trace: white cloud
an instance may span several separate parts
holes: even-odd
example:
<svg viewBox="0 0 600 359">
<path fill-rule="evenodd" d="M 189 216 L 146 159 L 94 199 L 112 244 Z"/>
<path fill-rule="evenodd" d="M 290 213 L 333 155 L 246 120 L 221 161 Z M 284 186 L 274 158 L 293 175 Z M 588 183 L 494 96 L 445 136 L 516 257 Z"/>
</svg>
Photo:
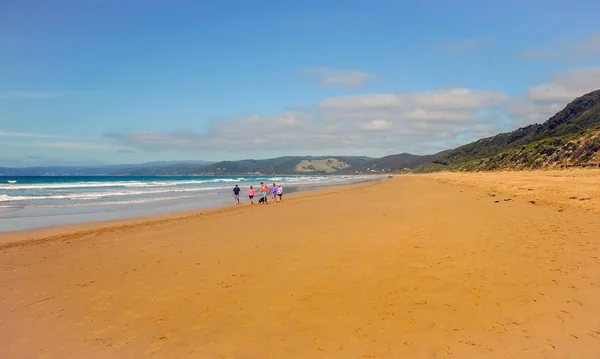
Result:
<svg viewBox="0 0 600 359">
<path fill-rule="evenodd" d="M 535 122 L 542 122 L 561 110 L 567 103 L 600 85 L 600 68 L 568 70 L 551 74 L 547 82 L 533 86 L 520 98 L 512 98 L 504 92 L 462 88 L 442 88 L 434 91 L 372 94 L 326 98 L 307 110 L 289 111 L 273 117 L 254 115 L 212 123 L 204 133 L 185 130 L 166 132 L 116 132 L 104 134 L 121 146 L 137 150 L 162 152 L 175 151 L 191 152 L 198 151 L 214 151 L 234 153 L 248 158 L 257 153 L 270 153 L 274 156 L 296 153 L 328 153 L 363 154 L 378 155 L 382 153 L 409 151 L 420 153 L 449 148 Z"/>
<path fill-rule="evenodd" d="M 84 143 L 80 142 L 34 142 L 28 145 L 34 147 L 55 148 L 73 150 L 83 150 L 106 151 L 120 151 L 128 149 L 121 146 L 110 145 L 104 144 Z"/>
<path fill-rule="evenodd" d="M 520 126 L 536 123 L 542 123 L 561 110 L 569 103 L 578 97 L 595 90 L 600 89 L 600 67 L 596 68 L 587 68 L 571 69 L 552 73 L 549 77 L 548 82 L 534 86 L 527 90 L 523 99 L 515 101 L 508 106 L 508 113 L 515 118 L 515 123 Z"/>
<path fill-rule="evenodd" d="M 526 96 L 528 100 L 535 101 L 549 102 L 558 101 L 566 101 L 571 100 L 581 95 L 581 91 L 570 88 L 566 86 L 555 84 L 543 84 L 531 88 L 528 90 Z"/>
<path fill-rule="evenodd" d="M 372 95 L 349 96 L 328 98 L 319 103 L 318 106 L 322 108 L 342 108 L 346 110 L 372 108 L 393 108 L 402 106 L 401 98 L 393 94 L 370 94 Z"/>
<path fill-rule="evenodd" d="M 466 111 L 446 111 L 424 110 L 420 108 L 413 111 L 408 112 L 404 114 L 404 118 L 410 120 L 433 121 L 441 121 L 460 122 L 467 121 L 471 120 L 473 116 L 470 112 Z"/>
<path fill-rule="evenodd" d="M 558 60 L 566 62 L 571 62 L 579 60 L 596 59 L 600 56 L 600 32 L 598 33 L 594 33 L 582 38 L 576 39 L 563 39 L 558 41 L 554 44 L 545 47 L 528 49 L 521 51 L 520 56 L 525 59 L 530 60 L 546 60 L 550 59 L 554 60 Z"/>
<path fill-rule="evenodd" d="M 0 91 L 0 99 L 17 100 L 47 99 L 56 96 L 52 93 L 42 92 L 22 91 Z"/>
<path fill-rule="evenodd" d="M 57 137 L 59 136 L 48 134 L 29 133 L 19 132 L 14 132 L 0 131 L 0 137 L 18 137 L 39 138 L 52 138 Z"/>
<path fill-rule="evenodd" d="M 551 102 L 569 102 L 577 97 L 594 90 L 600 88 L 600 67 L 596 68 L 589 68 L 573 69 L 564 71 L 556 72 L 551 75 L 548 83 L 543 84 L 533 87 L 527 91 L 526 98 L 532 101 Z"/>
<path fill-rule="evenodd" d="M 427 142 L 450 141 L 458 136 L 476 136 L 471 126 L 488 121 L 479 111 L 499 106 L 509 100 L 508 95 L 500 92 L 455 88 L 419 93 L 382 94 L 330 98 L 322 101 L 311 111 L 292 111 L 268 118 L 255 115 L 213 123 L 206 132 L 196 132 L 185 130 L 166 132 L 113 132 L 104 135 L 122 145 L 146 151 L 163 151 L 176 150 L 188 152 L 193 151 L 213 150 L 237 152 L 248 155 L 253 152 L 273 152 L 274 156 L 283 153 L 304 152 L 310 150 L 330 153 L 334 150 L 346 153 L 360 153 L 418 147 Z"/>
<path fill-rule="evenodd" d="M 336 153 L 377 155 L 383 153 L 410 151 L 422 154 L 430 149 L 442 149 L 462 144 L 486 136 L 536 122 L 543 122 L 562 109 L 568 102 L 600 86 L 600 68 L 582 68 L 552 73 L 545 83 L 535 84 L 519 98 L 512 98 L 504 92 L 454 87 L 445 87 L 431 91 L 371 94 L 327 98 L 306 109 L 285 112 L 270 118 L 256 115 L 211 122 L 205 131 L 199 132 L 184 129 L 165 132 L 133 131 L 105 133 L 104 137 L 114 142 L 110 144 L 99 142 L 72 142 L 49 139 L 55 135 L 0 131 L 0 136 L 39 138 L 38 142 L 24 145 L 46 148 L 60 148 L 70 150 L 111 151 L 126 153 L 141 151 L 171 153 L 175 151 L 190 153 L 202 151 L 228 153 L 233 157 L 250 157 L 270 153 L 274 156 L 296 153 Z"/>
<path fill-rule="evenodd" d="M 377 119 L 376 119 L 366 123 L 362 123 L 358 126 L 363 130 L 368 131 L 385 131 L 391 128 L 392 126 L 392 122 L 387 120 Z"/>
<path fill-rule="evenodd" d="M 332 108 L 345 110 L 382 108 L 389 109 L 409 111 L 422 109 L 423 111 L 432 110 L 444 110 L 448 111 L 459 110 L 473 110 L 479 108 L 501 105 L 510 99 L 506 93 L 500 92 L 475 90 L 462 88 L 447 88 L 435 91 L 414 93 L 384 94 L 366 95 L 327 98 L 318 105 L 323 108 Z"/>
<path fill-rule="evenodd" d="M 507 108 L 508 112 L 514 119 L 515 126 L 520 127 L 535 123 L 541 123 L 547 120 L 552 116 L 564 108 L 564 104 L 558 103 L 540 103 L 532 101 L 519 100 L 510 104 Z"/>
<path fill-rule="evenodd" d="M 356 70 L 344 70 L 325 67 L 317 67 L 315 68 L 308 68 L 303 70 L 303 72 L 316 78 L 320 85 L 327 87 L 333 87 L 337 86 L 351 88 L 359 88 L 364 86 L 371 77 L 371 74 Z"/>
</svg>

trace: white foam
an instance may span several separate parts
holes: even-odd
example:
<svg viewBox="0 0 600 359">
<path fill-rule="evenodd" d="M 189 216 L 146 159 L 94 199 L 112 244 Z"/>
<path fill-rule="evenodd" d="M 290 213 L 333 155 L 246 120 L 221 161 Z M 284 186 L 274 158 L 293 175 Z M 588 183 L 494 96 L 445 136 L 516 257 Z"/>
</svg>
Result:
<svg viewBox="0 0 600 359">
<path fill-rule="evenodd" d="M 6 194 L 11 192 L 0 193 L 0 202 L 23 202 L 28 205 L 33 204 L 40 204 L 48 200 L 64 200 L 68 202 L 73 201 L 77 202 L 116 197 L 133 196 L 145 196 L 149 197 L 169 193 L 175 193 L 196 192 L 197 194 L 209 191 L 229 189 L 229 185 L 225 186 L 218 186 L 218 183 L 225 183 L 246 181 L 242 187 L 248 186 L 254 182 L 260 182 L 262 178 L 253 178 L 249 180 L 243 177 L 236 178 L 215 178 L 207 180 L 176 180 L 147 182 L 137 181 L 89 182 L 33 184 L 20 184 L 0 185 L 0 189 L 23 190 L 15 195 Z M 336 183 L 353 182 L 364 177 L 351 176 L 283 176 L 281 177 L 269 177 L 268 180 L 275 181 L 285 186 L 302 185 L 310 185 L 325 186 L 329 183 Z M 267 181 L 267 177 L 263 177 L 262 181 Z M 178 185 L 196 185 L 182 187 Z M 49 203 L 53 205 L 59 205 L 56 203 Z M 90 188 L 89 192 L 84 190 Z"/>
<path fill-rule="evenodd" d="M 28 190 L 51 189 L 85 188 L 106 187 L 143 187 L 148 186 L 148 183 L 136 181 L 132 181 L 128 182 L 125 181 L 121 182 L 84 182 L 62 183 L 50 183 L 28 184 L 6 185 L 0 185 L 0 190 Z"/>
<path fill-rule="evenodd" d="M 126 191 L 116 192 L 112 191 L 98 192 L 91 192 L 83 193 L 58 195 L 54 194 L 34 196 L 13 196 L 2 194 L 0 194 L 0 202 L 23 201 L 32 201 L 56 199 L 77 200 L 88 200 L 111 197 L 143 195 L 166 193 L 191 192 L 200 192 L 212 190 L 226 189 L 230 187 L 207 187 L 201 188 L 195 187 L 197 188 L 181 188 L 183 189 L 168 188 L 156 190 L 136 191 Z"/>
<path fill-rule="evenodd" d="M 217 178 L 206 180 L 181 180 L 159 181 L 146 182 L 142 181 L 122 181 L 100 182 L 93 182 L 89 181 L 85 182 L 59 183 L 43 183 L 17 184 L 16 181 L 9 180 L 7 185 L 0 185 L 0 190 L 33 190 L 56 189 L 94 188 L 109 187 L 124 187 L 128 188 L 143 187 L 165 187 L 183 185 L 199 185 L 209 183 L 221 183 L 246 182 L 250 180 L 242 176 L 237 178 Z M 291 176 L 289 177 L 268 177 L 263 179 L 257 178 L 251 180 L 258 182 L 263 181 L 308 182 L 338 181 L 357 177 L 347 176 L 299 176 L 297 177 Z"/>
<path fill-rule="evenodd" d="M 110 187 L 162 187 L 197 184 L 229 182 L 242 182 L 248 180 L 242 176 L 238 178 L 218 178 L 207 180 L 182 180 L 160 181 L 145 182 L 143 181 L 123 181 L 101 182 L 89 182 L 55 183 L 15 184 L 9 181 L 10 185 L 0 185 L 0 190 L 32 190 L 55 189 L 87 188 Z"/>
</svg>

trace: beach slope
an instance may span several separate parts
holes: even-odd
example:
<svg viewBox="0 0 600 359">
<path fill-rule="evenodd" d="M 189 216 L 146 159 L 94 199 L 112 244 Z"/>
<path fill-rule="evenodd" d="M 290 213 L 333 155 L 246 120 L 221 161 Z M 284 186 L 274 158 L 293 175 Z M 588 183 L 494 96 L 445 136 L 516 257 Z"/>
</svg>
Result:
<svg viewBox="0 0 600 359">
<path fill-rule="evenodd" d="M 491 176 L 483 187 L 465 178 L 405 176 L 379 182 L 297 195 L 281 204 L 257 205 L 138 221 L 109 223 L 75 232 L 55 231 L 51 239 L 41 239 L 49 234 L 6 234 L 0 249 L 0 358 L 493 358 L 597 358 L 600 348 L 600 220 L 596 212 L 576 207 L 593 201 L 587 199 L 570 208 L 534 199 L 539 192 L 534 183 L 518 184 L 530 189 L 519 195 L 489 189 Z M 552 181 L 559 190 L 576 186 L 580 179 Z M 12 240 L 38 236 L 37 240 L 16 242 Z"/>
</svg>

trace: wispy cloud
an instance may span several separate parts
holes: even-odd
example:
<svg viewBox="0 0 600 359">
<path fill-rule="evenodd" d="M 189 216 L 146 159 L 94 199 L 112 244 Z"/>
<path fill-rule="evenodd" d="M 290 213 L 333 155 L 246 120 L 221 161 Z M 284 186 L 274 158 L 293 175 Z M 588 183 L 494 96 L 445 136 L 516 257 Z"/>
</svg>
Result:
<svg viewBox="0 0 600 359">
<path fill-rule="evenodd" d="M 327 98 L 305 111 L 291 111 L 271 117 L 250 116 L 213 123 L 204 133 L 185 130 L 166 132 L 151 132 L 135 131 L 106 133 L 106 137 L 125 147 L 158 152 L 173 151 L 192 152 L 206 150 L 229 151 L 243 153 L 247 156 L 252 151 L 263 152 L 268 149 L 274 153 L 311 150 L 331 153 L 335 152 L 356 153 L 362 151 L 378 151 L 397 148 L 417 148 L 427 142 L 446 141 L 461 136 L 471 138 L 477 135 L 472 129 L 476 124 L 488 124 L 488 119 L 480 111 L 504 105 L 510 99 L 506 93 L 462 88 L 445 88 L 428 92 L 388 93 Z M 267 139 L 264 135 L 264 128 L 276 128 L 279 136 Z"/>
<path fill-rule="evenodd" d="M 137 153 L 137 151 L 132 149 L 124 148 L 122 148 L 116 151 L 119 153 L 126 154 L 130 154 Z"/>
<path fill-rule="evenodd" d="M 366 131 L 381 132 L 385 131 L 392 128 L 393 125 L 391 121 L 388 120 L 376 119 L 369 122 L 359 124 L 359 128 Z"/>
<path fill-rule="evenodd" d="M 15 137 L 36 138 L 52 138 L 61 137 L 57 135 L 48 134 L 30 133 L 20 132 L 16 132 L 0 131 L 0 137 Z"/>
<path fill-rule="evenodd" d="M 55 148 L 62 149 L 79 150 L 83 150 L 106 151 L 118 151 L 128 149 L 121 146 L 110 145 L 104 144 L 84 143 L 80 142 L 34 142 L 29 145 L 34 147 Z"/>
<path fill-rule="evenodd" d="M 424 153 L 454 147 L 482 137 L 514 129 L 518 126 L 544 121 L 562 109 L 568 102 L 600 86 L 600 68 L 583 68 L 553 73 L 545 83 L 530 87 L 522 96 L 513 97 L 505 92 L 457 87 L 445 87 L 423 92 L 379 93 L 325 98 L 310 108 L 282 113 L 271 117 L 254 115 L 213 122 L 203 133 L 187 130 L 160 132 L 131 131 L 107 133 L 103 135 L 122 147 L 152 152 L 179 151 L 183 152 L 216 151 L 237 153 L 249 156 L 267 151 L 276 154 L 310 150 L 322 153 L 334 153 L 357 154 L 405 151 Z M 277 129 L 278 136 L 270 138 L 264 137 L 264 128 Z"/>
<path fill-rule="evenodd" d="M 348 70 L 336 69 L 325 67 L 315 67 L 313 68 L 307 68 L 302 70 L 303 73 L 312 76 L 317 79 L 319 84 L 326 87 L 334 87 L 336 86 L 350 88 L 359 88 L 364 86 L 372 77 L 369 73 L 356 70 Z"/>
<path fill-rule="evenodd" d="M 571 62 L 579 60 L 594 59 L 600 57 L 600 31 L 579 39 L 562 39 L 553 44 L 544 47 L 534 48 L 522 50 L 519 54 L 521 58 L 528 60 L 558 60 L 564 62 Z"/>
<path fill-rule="evenodd" d="M 74 150 L 110 151 L 116 151 L 120 153 L 132 153 L 136 151 L 134 149 L 122 146 L 116 146 L 112 144 L 105 144 L 89 142 L 78 142 L 68 141 L 69 137 L 59 135 L 22 132 L 16 132 L 0 131 L 0 137 L 30 139 L 34 142 L 29 142 L 21 140 L 17 142 L 2 142 L 3 145 L 34 147 Z"/>
<path fill-rule="evenodd" d="M 0 99 L 11 100 L 26 100 L 43 99 L 47 99 L 55 97 L 54 93 L 45 92 L 23 91 L 0 91 Z"/>
<path fill-rule="evenodd" d="M 449 53 L 458 54 L 462 54 L 464 53 L 482 49 L 490 46 L 494 43 L 493 39 L 487 38 L 467 38 L 463 39 L 457 39 L 449 40 L 438 43 L 433 44 L 432 46 L 437 49 Z"/>
<path fill-rule="evenodd" d="M 533 87 L 528 90 L 526 95 L 527 99 L 534 101 L 543 102 L 570 101 L 577 97 L 594 90 L 600 89 L 600 67 L 595 68 L 586 68 L 572 69 L 553 73 L 550 77 L 548 83 L 543 84 Z"/>
<path fill-rule="evenodd" d="M 576 98 L 594 90 L 600 89 L 600 67 L 596 68 L 581 68 L 555 72 L 551 74 L 546 82 L 532 87 L 527 90 L 524 97 L 515 101 L 508 106 L 508 113 L 515 118 L 517 125 L 522 126 L 534 123 L 542 123 L 561 110 L 570 102 Z"/>
</svg>

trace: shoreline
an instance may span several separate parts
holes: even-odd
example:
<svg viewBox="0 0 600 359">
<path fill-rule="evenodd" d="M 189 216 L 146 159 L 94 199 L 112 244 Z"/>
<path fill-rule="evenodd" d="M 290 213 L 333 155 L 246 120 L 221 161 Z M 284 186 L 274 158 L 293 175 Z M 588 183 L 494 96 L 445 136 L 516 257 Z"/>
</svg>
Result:
<svg viewBox="0 0 600 359">
<path fill-rule="evenodd" d="M 121 204 L 107 203 L 76 205 L 52 208 L 20 206 L 16 205 L 0 208 L 5 213 L 0 213 L 0 244 L 2 240 L 1 235 L 11 233 L 76 225 L 97 223 L 158 216 L 169 214 L 175 214 L 206 210 L 218 208 L 229 204 L 230 191 L 222 186 L 214 190 L 210 189 L 201 189 L 194 195 L 172 199 L 166 197 L 156 201 L 149 197 L 145 205 L 134 203 L 136 202 Z M 299 192 L 308 192 L 333 187 L 371 182 L 382 180 L 382 176 L 369 177 L 363 176 L 356 176 L 355 178 L 338 182 L 334 181 L 326 183 L 298 183 L 284 184 L 284 196 L 289 196 Z M 247 196 L 241 195 L 242 202 L 248 202 Z"/>
<path fill-rule="evenodd" d="M 45 242 L 54 240 L 75 238 L 108 228 L 122 228 L 127 229 L 177 221 L 233 212 L 243 211 L 262 206 L 255 201 L 255 205 L 250 205 L 247 199 L 240 206 L 232 204 L 151 215 L 129 217 L 118 219 L 94 221 L 83 223 L 62 224 L 30 229 L 0 232 L 0 249 Z M 322 188 L 303 190 L 294 190 L 284 196 L 284 201 L 295 201 L 303 198 L 344 191 L 380 183 L 384 178 L 356 183 L 332 185 Z"/>
</svg>

